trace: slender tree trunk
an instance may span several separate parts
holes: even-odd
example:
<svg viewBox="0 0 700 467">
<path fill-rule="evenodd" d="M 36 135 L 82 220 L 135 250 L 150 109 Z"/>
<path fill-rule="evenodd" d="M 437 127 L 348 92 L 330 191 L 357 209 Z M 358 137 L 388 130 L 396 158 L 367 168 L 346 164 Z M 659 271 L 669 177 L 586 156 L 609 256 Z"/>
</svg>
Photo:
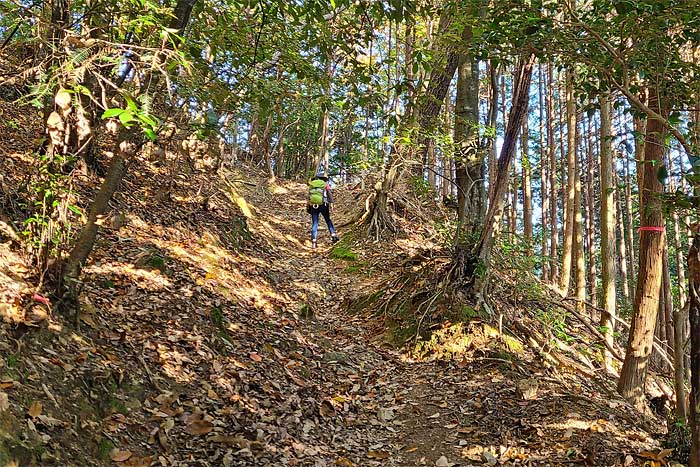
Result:
<svg viewBox="0 0 700 467">
<path fill-rule="evenodd" d="M 177 0 L 168 26 L 178 34 L 171 36 L 173 41 L 163 41 L 164 49 L 171 50 L 181 45 L 184 40 L 184 32 L 186 27 L 190 20 L 191 14 L 194 7 L 198 0 Z M 145 76 L 142 80 L 142 85 L 140 91 L 141 94 L 148 94 L 162 99 L 168 94 L 160 92 L 163 80 L 163 76 L 161 70 L 167 58 L 165 50 L 162 50 L 155 54 L 151 68 L 146 71 Z"/>
<path fill-rule="evenodd" d="M 550 207 L 549 202 L 550 189 L 549 185 L 548 162 L 547 156 L 548 152 L 545 151 L 545 100 L 544 95 L 545 84 L 544 67 L 539 63 L 539 88 L 538 92 L 539 102 L 539 141 L 540 163 L 540 185 L 541 207 L 541 253 L 543 258 L 542 267 L 542 279 L 545 283 L 550 281 L 550 261 L 544 259 L 550 254 L 548 244 L 549 230 L 547 224 L 550 217 L 549 212 Z"/>
<path fill-rule="evenodd" d="M 509 180 L 509 184 L 507 188 L 504 201 L 503 220 L 503 228 L 510 236 L 512 222 L 511 221 L 512 213 L 511 204 L 512 200 L 510 183 L 511 177 L 509 176 L 505 178 Z M 500 93 L 503 97 L 501 101 L 501 112 L 505 129 L 505 123 L 508 119 L 508 115 L 506 105 L 506 77 L 501 74 L 500 81 Z M 494 194 L 495 192 L 495 184 L 498 177 L 498 163 L 496 163 L 494 182 Z M 499 230 L 501 226 L 499 225 Z"/>
<path fill-rule="evenodd" d="M 137 148 L 133 141 L 135 135 L 133 130 L 123 130 L 104 180 L 91 204 L 86 225 L 81 230 L 77 240 L 69 256 L 62 265 L 62 277 L 59 286 L 58 295 L 65 298 L 67 303 L 73 306 L 77 305 L 78 292 L 76 287 L 84 264 L 93 248 L 99 227 L 98 219 L 105 214 L 110 200 L 117 189 L 123 177 L 125 170 L 125 161 L 135 153 Z"/>
<path fill-rule="evenodd" d="M 453 155 L 443 150 L 442 159 L 442 175 L 441 179 L 442 183 L 442 196 L 443 200 L 450 197 L 453 182 L 451 167 L 452 167 Z M 452 132 L 452 103 L 450 93 L 448 92 L 445 97 L 444 128 L 445 135 Z"/>
<path fill-rule="evenodd" d="M 693 224 L 690 229 L 688 261 L 689 334 L 690 346 L 690 354 L 686 361 L 686 366 L 689 370 L 691 387 L 690 398 L 689 416 L 691 433 L 691 449 L 689 461 L 689 467 L 700 467 L 700 233 L 697 224 Z M 690 117 L 694 124 L 692 128 L 692 142 L 696 148 L 700 142 L 700 109 L 690 112 Z M 698 182 L 692 184 L 692 193 L 694 197 L 698 195 Z M 700 108 L 700 96 L 695 96 L 696 108 Z M 694 165 L 693 175 L 700 175 L 700 170 Z M 680 181 L 685 184 L 685 177 Z"/>
<path fill-rule="evenodd" d="M 674 310 L 672 293 L 671 288 L 671 280 L 669 264 L 668 247 L 665 247 L 663 254 L 663 268 L 662 289 L 663 311 L 664 309 L 663 320 L 663 324 L 665 328 L 665 338 L 669 353 L 673 353 L 673 344 L 674 340 L 673 327 L 673 314 Z M 666 370 L 671 371 L 672 369 L 665 363 Z"/>
<path fill-rule="evenodd" d="M 627 264 L 626 266 L 627 276 L 627 282 L 625 286 L 623 297 L 627 306 L 631 303 L 632 297 L 632 291 L 635 290 L 635 268 L 636 263 L 634 225 L 633 219 L 632 200 L 632 178 L 630 172 L 630 165 L 629 158 L 625 159 L 625 202 L 624 207 L 627 220 L 625 224 L 625 240 Z M 641 153 L 639 157 L 644 157 Z"/>
<path fill-rule="evenodd" d="M 405 33 L 404 62 L 406 73 L 406 79 L 409 84 L 409 90 L 406 96 L 406 100 L 405 104 L 407 109 L 413 109 L 414 107 L 416 93 L 415 88 L 415 79 L 413 69 L 414 58 L 413 60 L 414 50 L 415 36 L 414 32 L 415 30 L 413 21 L 409 19 L 406 23 Z"/>
<path fill-rule="evenodd" d="M 615 245 L 616 211 L 614 197 L 613 175 L 614 171 L 614 157 L 612 145 L 611 102 L 609 93 L 604 93 L 600 95 L 601 117 L 600 136 L 601 144 L 600 153 L 601 161 L 600 168 L 601 216 L 600 220 L 601 242 L 602 290 L 602 310 L 600 323 L 606 341 L 610 347 L 614 344 L 614 328 L 616 312 L 616 294 L 615 279 L 616 275 L 615 262 Z M 612 356 L 606 346 L 604 350 L 604 362 L 607 372 L 612 372 Z"/>
<path fill-rule="evenodd" d="M 522 59 L 514 76 L 514 80 L 512 104 L 507 123 L 500 155 L 498 160 L 496 185 L 494 196 L 491 200 L 479 241 L 475 248 L 473 257 L 478 259 L 478 263 L 472 265 L 471 276 L 479 262 L 489 271 L 491 250 L 495 240 L 494 236 L 501 219 L 504 198 L 508 185 L 509 168 L 512 162 L 515 153 L 517 137 L 521 127 L 523 119 L 526 118 L 528 108 L 530 83 L 535 59 L 533 54 Z M 483 285 L 475 281 L 477 294 L 481 294 Z"/>
<path fill-rule="evenodd" d="M 676 268 L 678 289 L 679 304 L 681 308 L 685 305 L 687 298 L 687 291 L 685 268 L 685 262 L 683 259 L 684 246 L 681 240 L 681 232 L 679 218 L 678 214 L 676 210 L 671 211 L 674 230 L 674 244 Z M 669 192 L 674 193 L 677 188 L 675 177 L 672 175 L 669 179 Z M 669 174 L 674 174 L 674 168 L 673 159 L 669 154 L 668 161 L 668 170 Z"/>
<path fill-rule="evenodd" d="M 676 418 L 686 423 L 688 415 L 687 396 L 685 383 L 687 371 L 689 367 L 687 363 L 687 354 L 685 346 L 688 327 L 685 314 L 688 306 L 688 288 L 686 280 L 685 263 L 683 256 L 684 246 L 681 240 L 681 231 L 678 213 L 673 209 L 672 216 L 674 231 L 674 243 L 679 301 L 679 306 L 673 308 L 673 318 L 674 382 L 676 397 Z M 675 179 L 672 175 L 669 188 L 672 193 L 676 190 Z M 669 173 L 673 174 L 673 158 L 669 156 L 668 160 L 669 166 Z"/>
<path fill-rule="evenodd" d="M 686 368 L 684 356 L 685 354 L 685 348 L 684 329 L 685 331 L 684 312 L 680 307 L 676 307 L 673 314 L 674 336 L 673 346 L 674 350 L 674 384 L 676 399 L 676 418 L 683 423 L 687 422 L 688 415 L 687 394 L 685 382 Z"/>
<path fill-rule="evenodd" d="M 576 282 L 576 301 L 577 309 L 580 313 L 585 311 L 586 291 L 586 268 L 584 244 L 584 226 L 582 216 L 582 191 L 581 176 L 580 171 L 582 167 L 577 154 L 576 159 L 576 166 L 574 175 L 575 179 L 574 207 L 575 211 L 574 220 L 575 220 L 574 229 L 574 254 Z"/>
<path fill-rule="evenodd" d="M 248 136 L 248 150 L 250 154 L 251 162 L 256 161 L 260 156 L 259 151 L 261 136 L 260 132 L 261 130 L 260 116 L 258 108 L 258 105 L 253 105 L 253 110 L 250 125 Z M 310 167 L 309 163 L 306 164 Z"/>
<path fill-rule="evenodd" d="M 631 294 L 629 289 L 627 251 L 628 253 L 627 241 L 625 235 L 625 228 L 624 224 L 627 222 L 631 222 L 631 219 L 625 220 L 623 209 L 623 203 L 620 199 L 620 191 L 615 189 L 615 202 L 617 206 L 618 219 L 623 220 L 617 224 L 618 231 L 617 242 L 617 250 L 619 254 L 618 259 L 619 264 L 618 269 L 620 272 L 619 284 L 622 292 L 622 301 L 623 309 L 629 308 Z M 615 179 L 617 182 L 617 174 L 614 174 Z"/>
<path fill-rule="evenodd" d="M 691 383 L 689 415 L 691 432 L 691 450 L 689 462 L 689 467 L 700 467 L 700 233 L 694 232 L 692 244 L 688 255 L 689 297 L 690 348 L 690 361 Z"/>
<path fill-rule="evenodd" d="M 491 100 L 489 110 L 489 125 L 493 130 L 497 134 L 497 119 L 499 104 L 499 89 L 498 85 L 499 79 L 498 66 L 491 61 L 489 63 L 489 81 Z M 494 136 L 490 143 L 488 154 L 489 154 L 488 170 L 489 182 L 488 197 L 490 200 L 493 196 L 495 185 L 497 165 L 496 159 L 497 159 L 496 137 Z"/>
<path fill-rule="evenodd" d="M 597 223 L 595 217 L 596 208 L 595 204 L 594 187 L 594 181 L 595 167 L 599 165 L 595 156 L 598 152 L 595 147 L 595 137 L 592 119 L 587 119 L 588 125 L 588 131 L 586 136 L 587 146 L 587 170 L 585 190 L 586 198 L 585 208 L 586 216 L 586 237 L 585 242 L 588 261 L 588 285 L 589 301 L 598 307 L 598 289 L 597 284 L 598 274 L 596 260 L 597 250 L 595 243 L 595 232 Z"/>
<path fill-rule="evenodd" d="M 261 148 L 265 160 L 268 178 L 271 180 L 275 180 L 274 166 L 271 151 L 271 147 L 270 143 L 272 130 L 273 119 L 273 115 L 271 112 L 267 117 L 265 126 L 263 132 L 263 136 L 261 140 Z"/>
<path fill-rule="evenodd" d="M 566 178 L 567 182 L 566 203 L 564 208 L 565 216 L 562 261 L 562 266 L 559 287 L 562 294 L 567 295 L 570 287 L 571 273 L 574 263 L 575 225 L 577 224 L 576 213 L 581 211 L 576 207 L 576 181 L 577 167 L 576 144 L 576 110 L 573 89 L 573 71 L 567 69 L 566 76 L 566 111 L 567 133 L 567 163 Z"/>
<path fill-rule="evenodd" d="M 510 209 L 508 235 L 513 241 L 517 238 L 518 230 L 518 189 L 519 185 L 518 174 L 514 163 L 512 169 L 512 174 L 510 186 L 510 203 L 509 205 Z"/>
<path fill-rule="evenodd" d="M 622 396 L 633 402 L 641 410 L 645 405 L 644 389 L 652 347 L 663 272 L 663 253 L 666 243 L 663 213 L 659 196 L 664 190 L 657 174 L 658 166 L 664 162 L 664 136 L 667 131 L 662 121 L 650 118 L 647 123 L 644 159 L 647 163 L 643 164 L 644 172 L 640 189 L 642 208 L 640 213 L 641 217 L 639 265 L 634 311 L 626 353 L 618 384 L 618 390 Z M 656 89 L 652 87 L 649 90 L 649 106 L 665 118 L 668 114 L 665 102 L 661 102 Z"/>
<path fill-rule="evenodd" d="M 521 162 L 523 178 L 522 180 L 523 204 L 523 217 L 524 237 L 526 244 L 526 251 L 530 252 L 533 245 L 532 192 L 532 174 L 531 165 L 529 157 L 529 129 L 526 117 L 523 121 L 521 137 L 522 158 Z"/>
<path fill-rule="evenodd" d="M 638 269 L 638 260 L 636 253 L 639 249 L 641 240 L 639 236 L 635 236 L 634 223 L 631 222 L 627 227 L 629 231 L 630 235 L 628 246 L 628 259 L 630 263 L 628 270 L 628 279 L 630 282 L 630 291 L 635 290 L 636 288 Z M 637 174 L 637 183 L 638 191 L 637 198 L 638 204 L 637 209 L 641 216 L 644 206 L 644 202 L 641 194 L 643 183 L 644 170 L 646 154 L 645 148 L 647 140 L 641 137 L 635 138 L 635 154 Z M 642 120 L 634 117 L 633 124 L 636 134 L 641 135 L 646 134 L 647 120 Z M 630 192 L 628 198 L 630 219 L 633 219 L 632 198 L 632 182 L 633 178 L 628 164 L 627 169 L 629 176 L 629 182 L 628 184 Z"/>
<path fill-rule="evenodd" d="M 549 255 L 550 275 L 552 284 L 556 284 L 559 275 L 558 266 L 558 239 L 559 235 L 558 230 L 558 196 L 557 173 L 554 124 L 555 113 L 553 108 L 554 100 L 553 92 L 554 74 L 553 67 L 550 62 L 547 67 L 548 84 L 546 93 L 547 135 L 547 148 L 549 171 L 550 206 L 549 211 L 550 216 L 549 225 L 551 230 Z"/>
<path fill-rule="evenodd" d="M 667 351 L 667 331 L 665 319 L 666 313 L 665 306 L 664 285 L 664 267 L 662 264 L 662 271 L 661 284 L 659 294 L 657 321 L 655 328 L 655 335 L 661 345 L 660 344 L 659 349 L 652 352 L 651 360 L 661 371 L 665 373 L 669 370 L 663 357 L 662 354 Z"/>
<path fill-rule="evenodd" d="M 432 137 L 426 143 L 427 145 L 426 149 L 427 155 L 427 176 L 428 186 L 434 191 L 436 187 L 436 154 L 435 141 Z"/>
</svg>

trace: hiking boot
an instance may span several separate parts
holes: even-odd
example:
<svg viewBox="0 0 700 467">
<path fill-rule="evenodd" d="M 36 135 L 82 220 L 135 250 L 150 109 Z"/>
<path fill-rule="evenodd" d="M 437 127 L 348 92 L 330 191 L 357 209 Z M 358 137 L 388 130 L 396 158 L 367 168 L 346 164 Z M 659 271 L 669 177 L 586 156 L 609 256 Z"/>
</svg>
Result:
<svg viewBox="0 0 700 467">
<path fill-rule="evenodd" d="M 338 242 L 340 240 L 338 236 L 337 235 L 333 235 L 332 238 L 332 243 L 334 244 Z"/>
<path fill-rule="evenodd" d="M 312 248 L 315 249 L 317 248 L 317 242 L 316 240 L 312 240 Z"/>
</svg>

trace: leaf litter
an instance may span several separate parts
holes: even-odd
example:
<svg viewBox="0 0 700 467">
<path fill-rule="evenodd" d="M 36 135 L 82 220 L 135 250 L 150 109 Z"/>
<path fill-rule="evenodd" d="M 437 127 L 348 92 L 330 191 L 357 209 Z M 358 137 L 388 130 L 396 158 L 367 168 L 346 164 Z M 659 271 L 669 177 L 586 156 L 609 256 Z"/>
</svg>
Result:
<svg viewBox="0 0 700 467">
<path fill-rule="evenodd" d="M 643 465 L 644 459 L 662 463 L 667 456 L 650 433 L 632 423 L 636 416 L 623 402 L 611 409 L 606 402 L 613 397 L 574 375 L 560 376 L 531 356 L 514 366 L 482 360 L 474 349 L 457 360 L 418 361 L 385 345 L 381 338 L 381 320 L 348 310 L 348 305 L 364 286 L 378 288 L 388 272 L 370 268 L 363 277 L 346 271 L 346 265 L 330 257 L 322 229 L 319 251 L 310 250 L 304 185 L 290 182 L 268 187 L 262 175 L 246 169 L 245 176 L 257 183 L 239 187 L 237 196 L 245 198 L 251 216 L 246 219 L 230 201 L 226 186 L 203 173 L 177 178 L 164 201 L 145 203 L 160 188 L 151 180 L 166 176 L 166 168 L 145 164 L 127 177 L 123 191 L 112 202 L 113 211 L 126 213 L 126 224 L 118 229 L 104 229 L 85 273 L 80 333 L 75 333 L 50 316 L 38 331 L 16 333 L 23 342 L 12 372 L 2 368 L 0 409 L 12 412 L 42 447 L 41 465 L 195 466 L 350 466 L 567 465 Z M 356 244 L 371 265 L 396 265 L 420 248 L 399 239 L 392 245 Z M 350 218 L 359 194 L 355 189 L 338 190 L 338 219 Z M 11 292 L 19 301 L 32 299 L 25 287 Z M 536 390 L 519 388 L 517 381 L 536 379 Z M 4 324 L 0 331 L 8 336 L 12 329 Z"/>
</svg>

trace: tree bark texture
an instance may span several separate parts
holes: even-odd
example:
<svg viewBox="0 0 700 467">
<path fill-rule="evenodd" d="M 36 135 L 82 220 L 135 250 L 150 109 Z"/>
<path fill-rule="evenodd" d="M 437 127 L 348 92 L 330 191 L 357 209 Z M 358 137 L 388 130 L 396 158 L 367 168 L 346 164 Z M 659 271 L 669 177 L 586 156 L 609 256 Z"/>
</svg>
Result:
<svg viewBox="0 0 700 467">
<path fill-rule="evenodd" d="M 533 221 L 532 217 L 533 213 L 532 200 L 532 170 L 529 155 L 529 130 L 527 116 L 523 121 L 521 137 L 521 143 L 522 157 L 521 161 L 522 171 L 523 214 L 523 233 L 526 244 L 528 246 L 526 251 L 531 252 L 533 237 Z"/>
<path fill-rule="evenodd" d="M 580 171 L 581 167 L 581 163 L 577 155 L 574 177 L 575 179 L 574 207 L 575 211 L 574 218 L 574 249 L 573 254 L 575 268 L 576 288 L 576 303 L 577 311 L 581 312 L 585 312 L 586 290 L 586 268 L 584 242 L 584 226 L 582 212 L 582 190 L 581 175 Z"/>
<path fill-rule="evenodd" d="M 571 275 L 574 264 L 575 227 L 577 210 L 581 211 L 576 207 L 576 180 L 577 168 L 576 145 L 576 109 L 573 91 L 573 71 L 567 69 L 566 76 L 566 116 L 567 140 L 566 201 L 564 208 L 565 215 L 561 274 L 559 284 L 560 291 L 563 295 L 567 295 L 570 287 Z"/>
<path fill-rule="evenodd" d="M 620 198 L 621 194 L 618 188 L 614 193 L 615 201 L 618 211 L 618 217 L 621 221 L 617 223 L 618 234 L 617 237 L 618 264 L 618 269 L 620 273 L 619 281 L 619 285 L 622 295 L 622 304 L 623 308 L 629 307 L 631 295 L 628 278 L 628 266 L 627 253 L 629 250 L 625 232 L 626 232 L 624 224 L 633 221 L 626 216 L 623 209 L 624 203 Z M 618 184 L 618 179 L 617 174 L 614 174 L 615 183 Z"/>
<path fill-rule="evenodd" d="M 690 362 L 691 382 L 689 415 L 691 434 L 691 450 L 689 462 L 689 467 L 700 467 L 700 233 L 694 232 L 693 240 L 688 254 L 689 298 L 690 350 Z"/>
<path fill-rule="evenodd" d="M 461 239 L 465 237 L 470 237 L 480 229 L 483 216 L 485 202 L 484 179 L 485 174 L 484 155 L 479 149 L 478 133 L 479 115 L 479 76 L 478 63 L 474 57 L 469 54 L 461 55 L 458 70 L 454 133 L 456 175 L 458 190 L 458 223 L 462 231 L 457 240 L 458 245 L 463 243 Z M 466 35 L 471 39 L 471 33 Z"/>
<path fill-rule="evenodd" d="M 490 200 L 489 206 L 479 241 L 474 251 L 474 256 L 488 269 L 490 262 L 491 250 L 495 241 L 495 234 L 500 223 L 503 209 L 504 199 L 508 186 L 509 169 L 515 154 L 517 138 L 524 118 L 526 118 L 528 107 L 530 82 L 534 65 L 534 54 L 522 58 L 514 76 L 514 82 L 512 104 L 505 131 L 503 144 L 498 160 L 494 196 Z"/>
<path fill-rule="evenodd" d="M 499 106 L 499 79 L 498 66 L 493 61 L 489 61 L 489 82 L 490 96 L 488 124 L 493 130 L 495 134 L 497 131 L 497 118 Z M 495 142 L 495 135 L 488 146 L 488 175 L 489 179 L 488 190 L 488 199 L 492 198 L 495 184 L 497 165 L 496 161 L 497 157 L 497 150 Z"/>
<path fill-rule="evenodd" d="M 598 276 L 597 263 L 596 259 L 597 255 L 596 240 L 595 235 L 596 225 L 600 225 L 595 218 L 596 209 L 594 191 L 594 183 L 595 168 L 599 165 L 595 154 L 599 154 L 599 150 L 595 147 L 595 134 L 593 126 L 592 119 L 588 117 L 587 121 L 586 152 L 587 157 L 586 164 L 585 204 L 586 222 L 585 221 L 586 232 L 585 245 L 587 254 L 588 274 L 588 291 L 589 301 L 599 307 L 598 298 L 598 286 L 597 282 Z"/>
<path fill-rule="evenodd" d="M 632 292 L 635 288 L 636 279 L 635 271 L 637 258 L 636 253 L 634 227 L 632 206 L 633 202 L 632 183 L 632 178 L 630 174 L 630 162 L 628 157 L 625 162 L 625 199 L 624 208 L 627 220 L 624 231 L 625 253 L 627 260 L 626 268 L 627 274 L 627 279 L 625 287 L 626 292 L 625 295 L 628 305 L 632 299 Z"/>
<path fill-rule="evenodd" d="M 615 281 L 616 277 L 615 258 L 615 247 L 616 209 L 614 195 L 615 188 L 613 183 L 614 157 L 612 146 L 611 102 L 609 94 L 605 93 L 600 95 L 601 117 L 600 137 L 601 143 L 600 152 L 601 160 L 600 169 L 601 213 L 600 221 L 601 243 L 602 291 L 601 309 L 605 310 L 601 314 L 600 324 L 607 343 L 612 346 L 614 342 L 614 318 L 616 314 L 616 292 Z M 604 350 L 604 363 L 607 370 L 612 372 L 612 356 L 606 346 Z"/>
<path fill-rule="evenodd" d="M 547 150 L 549 169 L 549 186 L 550 194 L 549 198 L 550 204 L 549 211 L 550 243 L 549 254 L 550 276 L 552 285 L 558 282 L 559 271 L 558 264 L 559 260 L 558 253 L 559 246 L 558 241 L 559 234 L 558 229 L 558 196 L 557 173 L 557 162 L 555 144 L 555 136 L 554 125 L 555 111 L 554 113 L 553 79 L 554 73 L 552 64 L 550 62 L 547 67 L 547 83 L 548 83 L 545 101 L 547 120 Z"/>
<path fill-rule="evenodd" d="M 459 48 L 466 47 L 471 41 L 472 35 L 471 26 L 458 25 L 462 30 L 458 32 L 461 38 L 460 44 L 443 44 L 441 39 L 449 36 L 449 31 L 455 27 L 454 20 L 466 11 L 460 13 L 446 9 L 442 14 L 440 20 L 438 34 L 433 46 L 434 67 L 430 72 L 428 89 L 424 96 L 417 96 L 417 116 L 420 135 L 431 135 L 445 97 L 458 66 L 460 58 Z M 418 161 L 423 161 L 426 157 L 426 140 L 422 139 L 419 145 Z M 421 170 L 419 174 L 422 178 L 422 165 L 418 164 Z"/>
<path fill-rule="evenodd" d="M 618 392 L 641 409 L 645 406 L 644 390 L 648 369 L 658 311 L 663 272 L 663 254 L 666 244 L 665 224 L 660 198 L 663 188 L 657 173 L 659 165 L 663 163 L 665 153 L 664 140 L 667 131 L 661 120 L 649 119 L 646 130 L 646 138 L 642 179 L 644 183 L 640 187 L 642 209 L 640 213 L 641 220 L 639 258 L 639 268 L 633 315 L 625 358 L 618 383 Z M 649 106 L 663 116 L 669 115 L 652 86 L 649 97 Z"/>
<path fill-rule="evenodd" d="M 62 266 L 62 276 L 59 291 L 59 296 L 64 296 L 67 291 L 72 300 L 78 298 L 74 291 L 83 266 L 93 248 L 99 227 L 99 220 L 106 211 L 110 200 L 117 189 L 125 171 L 125 161 L 136 152 L 136 146 L 133 141 L 134 135 L 133 131 L 124 130 L 118 144 L 106 175 L 90 207 L 86 225 L 82 228 L 73 248 Z"/>
<path fill-rule="evenodd" d="M 550 281 L 550 261 L 545 259 L 549 254 L 548 238 L 550 229 L 547 225 L 549 217 L 549 197 L 550 193 L 547 154 L 545 150 L 545 101 L 544 95 L 545 83 L 544 68 L 541 63 L 539 66 L 539 87 L 538 91 L 539 103 L 539 132 L 540 178 L 541 216 L 541 254 L 543 258 L 542 267 L 542 279 L 545 283 Z"/>
<path fill-rule="evenodd" d="M 459 55 L 455 44 L 436 51 L 435 58 L 435 65 L 430 74 L 428 87 L 425 94 L 417 98 L 418 134 L 427 134 L 432 129 L 439 114 L 451 81 L 457 68 Z M 414 159 L 409 149 L 395 141 L 391 148 L 383 181 L 375 186 L 375 194 L 370 205 L 370 210 L 364 218 L 364 223 L 368 226 L 368 235 L 378 238 L 386 231 L 394 232 L 396 230 L 388 211 L 387 206 L 388 196 L 400 176 L 401 166 L 406 162 Z M 440 18 L 439 37 L 446 36 L 452 26 L 453 16 L 449 10 L 445 10 Z M 464 39 L 471 37 L 471 31 L 464 27 L 460 32 Z M 414 126 L 409 120 L 409 128 L 399 129 L 400 134 Z M 423 160 L 425 147 L 420 152 L 419 160 Z M 422 164 L 417 164 L 421 169 L 420 175 L 422 178 Z"/>
</svg>

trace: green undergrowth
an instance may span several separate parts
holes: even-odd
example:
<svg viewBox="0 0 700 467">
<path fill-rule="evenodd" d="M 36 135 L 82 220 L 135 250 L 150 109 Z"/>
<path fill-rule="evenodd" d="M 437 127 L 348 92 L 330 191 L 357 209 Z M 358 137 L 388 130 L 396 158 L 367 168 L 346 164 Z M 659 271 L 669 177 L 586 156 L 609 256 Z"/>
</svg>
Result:
<svg viewBox="0 0 700 467">
<path fill-rule="evenodd" d="M 346 234 L 339 242 L 334 245 L 330 252 L 330 256 L 332 259 L 336 259 L 353 262 L 358 260 L 359 256 L 352 248 L 351 244 L 353 240 L 352 234 Z"/>
<path fill-rule="evenodd" d="M 369 264 L 365 261 L 355 261 L 354 263 L 348 266 L 343 270 L 345 273 L 352 274 L 360 273 L 364 271 L 368 265 Z"/>
</svg>

